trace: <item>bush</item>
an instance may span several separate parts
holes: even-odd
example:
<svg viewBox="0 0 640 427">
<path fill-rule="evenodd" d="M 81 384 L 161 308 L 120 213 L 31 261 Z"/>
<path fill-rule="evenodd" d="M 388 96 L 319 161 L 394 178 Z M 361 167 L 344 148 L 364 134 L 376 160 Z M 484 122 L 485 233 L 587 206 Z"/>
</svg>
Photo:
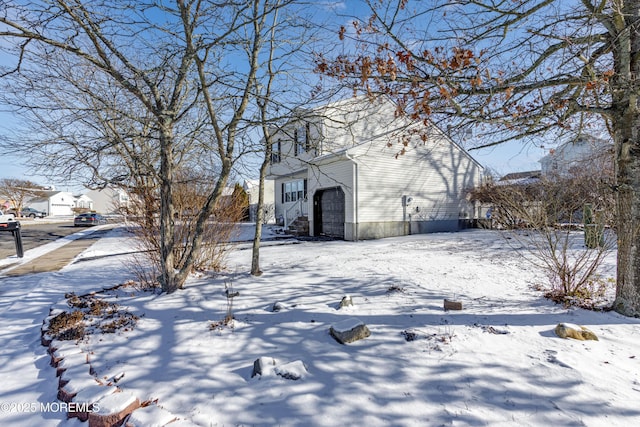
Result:
<svg viewBox="0 0 640 427">
<path fill-rule="evenodd" d="M 492 221 L 497 228 L 511 230 L 510 237 L 529 253 L 526 258 L 547 272 L 550 279 L 550 291 L 546 294 L 554 300 L 582 305 L 582 301 L 590 300 L 594 293 L 592 286 L 605 256 L 615 247 L 616 237 L 609 225 L 614 223 L 614 196 L 610 185 L 598 177 L 585 174 L 581 176 L 575 173 L 568 176 L 557 176 L 550 179 L 529 180 L 525 183 L 508 185 L 497 183 L 489 183 L 471 192 L 471 199 L 492 206 Z M 586 231 L 583 222 L 588 222 Z"/>
</svg>

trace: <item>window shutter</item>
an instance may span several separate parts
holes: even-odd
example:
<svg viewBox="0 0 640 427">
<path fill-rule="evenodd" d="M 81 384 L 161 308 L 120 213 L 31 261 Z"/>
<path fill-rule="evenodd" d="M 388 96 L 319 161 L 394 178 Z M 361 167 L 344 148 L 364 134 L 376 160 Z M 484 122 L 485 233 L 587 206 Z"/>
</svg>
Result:
<svg viewBox="0 0 640 427">
<path fill-rule="evenodd" d="M 303 192 L 304 196 L 302 197 L 307 198 L 307 179 L 305 179 L 303 180 L 304 184 L 304 194 Z"/>
<path fill-rule="evenodd" d="M 284 203 L 285 201 L 285 183 L 281 183 L 281 203 Z"/>
</svg>

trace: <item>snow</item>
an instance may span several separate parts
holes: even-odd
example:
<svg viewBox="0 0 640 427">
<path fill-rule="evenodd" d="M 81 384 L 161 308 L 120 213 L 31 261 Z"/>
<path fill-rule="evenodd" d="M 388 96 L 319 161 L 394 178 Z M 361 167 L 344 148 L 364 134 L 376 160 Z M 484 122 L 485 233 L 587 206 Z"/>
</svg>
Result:
<svg viewBox="0 0 640 427">
<path fill-rule="evenodd" d="M 341 333 L 350 331 L 361 325 L 365 323 L 358 319 L 354 318 L 349 318 L 351 319 L 346 319 L 341 321 L 337 323 L 332 326 L 334 330 Z"/>
<path fill-rule="evenodd" d="M 184 290 L 168 295 L 125 288 L 105 294 L 111 300 L 140 318 L 132 330 L 90 336 L 78 343 L 96 374 L 103 381 L 124 374 L 116 384 L 125 395 L 156 403 L 165 413 L 139 413 L 139 420 L 179 418 L 184 425 L 332 426 L 355 425 L 380 426 L 470 425 L 511 426 L 585 425 L 590 426 L 640 426 L 640 320 L 613 313 L 563 307 L 543 298 L 540 287 L 549 281 L 544 272 L 522 259 L 528 254 L 505 244 L 503 231 L 477 230 L 458 233 L 438 233 L 360 242 L 269 242 L 261 252 L 263 276 L 249 276 L 251 252 L 244 243 L 238 244 L 228 256 L 228 271 L 217 276 L 200 275 L 189 280 Z M 125 266 L 136 246 L 129 235 L 117 228 L 101 239 L 60 272 L 0 278 L 0 426 L 81 426 L 79 419 L 67 419 L 64 412 L 47 411 L 22 404 L 57 402 L 57 377 L 45 347 L 40 345 L 40 329 L 52 306 L 62 309 L 65 292 L 81 294 L 115 286 L 133 278 Z M 341 345 L 329 335 L 330 327 L 354 319 L 367 325 L 372 335 L 353 344 Z M 555 337 L 553 330 L 559 322 L 585 326 L 597 335 L 600 341 L 579 341 Z M 269 375 L 251 377 L 254 360 L 261 358 L 278 361 Z M 233 323 L 228 326 L 211 326 L 224 319 L 228 309 L 224 283 L 233 285 Z M 77 396 L 110 393 L 114 387 L 92 385 Z M 615 275 L 615 253 L 610 254 L 602 270 L 606 278 Z M 444 311 L 443 300 L 461 301 L 464 310 Z M 340 300 L 348 294 L 355 304 L 347 310 L 338 310 Z M 278 371 L 300 376 L 296 381 L 274 373 Z M 72 361 L 78 356 L 65 345 L 64 351 Z M 287 310 L 272 311 L 277 301 Z"/>
</svg>

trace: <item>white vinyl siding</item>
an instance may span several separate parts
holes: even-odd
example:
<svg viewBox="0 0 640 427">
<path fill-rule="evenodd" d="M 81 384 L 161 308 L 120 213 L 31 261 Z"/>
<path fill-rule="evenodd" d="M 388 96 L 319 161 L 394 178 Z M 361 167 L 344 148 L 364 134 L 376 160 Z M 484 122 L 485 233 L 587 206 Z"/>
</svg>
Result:
<svg viewBox="0 0 640 427">
<path fill-rule="evenodd" d="M 407 151 L 405 155 L 395 157 L 396 147 L 380 147 L 373 144 L 369 147 L 358 147 L 356 158 L 359 165 L 358 212 L 358 222 L 402 221 L 406 220 L 401 198 L 406 195 L 413 199 L 406 212 L 416 221 L 442 220 L 452 220 L 460 218 L 469 208 L 465 200 L 465 190 L 479 184 L 482 168 L 456 146 L 443 139 L 429 141 Z"/>
</svg>

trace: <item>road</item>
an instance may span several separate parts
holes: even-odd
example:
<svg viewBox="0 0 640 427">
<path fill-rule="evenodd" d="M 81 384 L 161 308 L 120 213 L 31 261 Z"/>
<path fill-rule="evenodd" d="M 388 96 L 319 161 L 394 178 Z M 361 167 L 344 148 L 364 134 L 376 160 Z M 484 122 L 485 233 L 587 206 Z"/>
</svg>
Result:
<svg viewBox="0 0 640 427">
<path fill-rule="evenodd" d="M 30 220 L 21 221 L 21 232 L 24 252 L 71 234 L 81 229 L 73 227 L 73 219 L 66 222 L 52 223 L 41 222 Z M 0 232 L 0 260 L 16 254 L 14 238 L 11 232 Z"/>
</svg>

